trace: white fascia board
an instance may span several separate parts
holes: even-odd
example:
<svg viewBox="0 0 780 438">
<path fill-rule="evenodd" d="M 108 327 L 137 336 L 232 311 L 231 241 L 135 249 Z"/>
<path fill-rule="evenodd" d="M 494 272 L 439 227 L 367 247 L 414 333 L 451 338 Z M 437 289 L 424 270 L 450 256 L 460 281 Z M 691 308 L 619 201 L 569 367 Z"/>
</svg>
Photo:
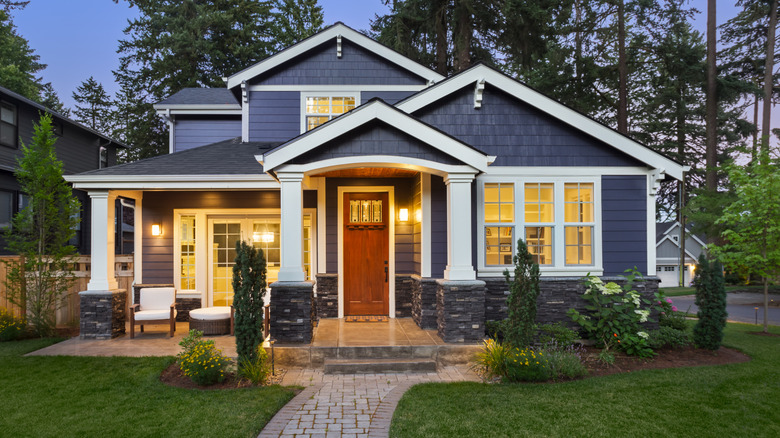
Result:
<svg viewBox="0 0 780 438">
<path fill-rule="evenodd" d="M 460 174 L 465 175 L 474 175 L 480 172 L 476 168 L 466 165 L 451 165 L 415 158 L 384 155 L 366 155 L 362 156 L 341 157 L 303 164 L 282 164 L 276 171 L 306 173 L 315 171 L 324 172 L 349 168 L 353 168 L 357 165 L 368 167 L 405 169 L 432 173 L 441 176 Z"/>
<path fill-rule="evenodd" d="M 241 110 L 241 105 L 237 103 L 235 104 L 165 104 L 161 104 L 153 105 L 153 108 L 159 112 L 163 110 L 169 109 L 173 111 L 188 110 L 212 110 L 216 111 L 229 110 Z"/>
<path fill-rule="evenodd" d="M 373 120 L 380 120 L 445 153 L 456 158 L 481 172 L 487 172 L 489 157 L 466 145 L 379 101 L 375 101 L 358 108 L 324 125 L 283 147 L 267 153 L 260 157 L 265 171 L 270 171 L 294 158 L 312 150 L 317 147 L 367 123 Z"/>
<path fill-rule="evenodd" d="M 437 82 L 444 79 L 443 76 L 386 47 L 370 38 L 344 25 L 339 23 L 258 63 L 251 67 L 229 77 L 227 81 L 227 88 L 231 89 L 267 71 L 299 56 L 304 53 L 334 39 L 339 35 L 381 57 L 386 59 L 427 80 Z"/>
<path fill-rule="evenodd" d="M 236 109 L 181 109 L 159 110 L 157 111 L 158 115 L 167 115 L 169 110 L 171 115 L 241 115 L 242 111 L 240 107 Z"/>
<path fill-rule="evenodd" d="M 249 91 L 284 91 L 319 92 L 323 91 L 332 92 L 352 92 L 375 91 L 379 92 L 390 91 L 398 91 L 417 92 L 425 89 L 428 85 L 252 85 L 247 87 Z"/>
<path fill-rule="evenodd" d="M 172 190 L 235 189 L 245 190 L 260 189 L 278 189 L 280 184 L 265 174 L 251 174 L 249 175 L 119 175 L 69 175 L 64 177 L 66 181 L 72 183 L 74 189 L 89 190 L 107 189 L 114 190 L 122 189 L 145 190 L 157 190 L 168 189 Z"/>
<path fill-rule="evenodd" d="M 623 135 L 536 91 L 502 74 L 482 65 L 478 65 L 441 83 L 422 91 L 396 106 L 409 114 L 416 111 L 454 92 L 483 78 L 490 84 L 549 115 L 583 132 L 588 134 L 654 168 L 664 169 L 665 173 L 681 181 L 685 167 Z"/>
<path fill-rule="evenodd" d="M 503 166 L 491 165 L 485 174 L 491 176 L 508 177 L 527 176 L 531 177 L 536 176 L 589 176 L 598 177 L 606 175 L 647 175 L 650 170 L 645 167 L 633 166 L 635 167 L 583 166 Z"/>
</svg>

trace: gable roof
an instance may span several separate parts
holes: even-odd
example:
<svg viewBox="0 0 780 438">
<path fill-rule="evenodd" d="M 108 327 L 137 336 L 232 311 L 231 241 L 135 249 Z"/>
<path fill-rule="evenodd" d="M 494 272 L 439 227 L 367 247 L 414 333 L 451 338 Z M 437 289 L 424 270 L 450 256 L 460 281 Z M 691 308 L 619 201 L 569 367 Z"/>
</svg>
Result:
<svg viewBox="0 0 780 438">
<path fill-rule="evenodd" d="M 155 104 L 155 108 L 165 108 L 170 106 L 191 105 L 199 105 L 218 106 L 222 105 L 240 107 L 239 103 L 235 96 L 226 88 L 184 88 L 178 92 Z"/>
<path fill-rule="evenodd" d="M 0 87 L 0 94 L 5 94 L 16 100 L 20 101 L 39 110 L 50 114 L 58 119 L 85 131 L 89 132 L 122 148 L 129 148 L 126 144 L 97 131 L 69 118 L 38 103 L 21 95 L 1 86 Z"/>
<path fill-rule="evenodd" d="M 672 238 L 670 233 L 674 230 L 680 227 L 680 223 L 677 221 L 670 221 L 666 222 L 660 222 L 656 223 L 656 246 L 658 246 L 666 239 L 668 239 L 674 243 L 679 247 L 679 243 Z M 705 240 L 703 236 L 699 236 L 691 232 L 690 224 L 686 223 L 686 237 L 692 239 L 702 246 L 702 247 L 706 245 Z"/>
<path fill-rule="evenodd" d="M 241 85 L 242 82 L 247 81 L 286 62 L 294 59 L 308 51 L 324 43 L 331 41 L 340 37 L 346 39 L 403 68 L 425 79 L 429 82 L 435 82 L 445 79 L 442 75 L 414 61 L 360 33 L 340 22 L 338 22 L 318 33 L 307 38 L 294 45 L 279 52 L 250 67 L 230 76 L 227 80 L 227 88 L 231 89 Z"/>
<path fill-rule="evenodd" d="M 478 64 L 419 92 L 396 104 L 399 109 L 410 114 L 430 105 L 463 88 L 484 81 L 500 89 L 504 92 L 569 125 L 640 161 L 653 168 L 660 169 L 665 173 L 680 180 L 686 167 L 638 142 L 568 107 L 506 75 L 482 64 Z"/>
<path fill-rule="evenodd" d="M 410 115 L 403 112 L 379 99 L 373 99 L 353 110 L 295 138 L 263 154 L 259 154 L 256 158 L 262 163 L 265 170 L 269 172 L 314 149 L 371 122 L 378 120 L 403 132 L 409 133 L 416 139 L 464 163 L 481 172 L 485 171 L 494 158 L 436 128 L 417 119 Z"/>
</svg>

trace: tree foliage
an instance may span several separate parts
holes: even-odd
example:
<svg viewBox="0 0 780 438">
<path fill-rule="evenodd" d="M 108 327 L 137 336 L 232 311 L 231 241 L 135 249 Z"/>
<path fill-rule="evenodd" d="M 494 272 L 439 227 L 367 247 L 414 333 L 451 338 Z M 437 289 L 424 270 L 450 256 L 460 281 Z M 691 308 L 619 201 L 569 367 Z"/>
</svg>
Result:
<svg viewBox="0 0 780 438">
<path fill-rule="evenodd" d="M 509 286 L 510 292 L 507 302 L 507 318 L 504 329 L 504 334 L 506 341 L 519 348 L 526 347 L 533 341 L 537 310 L 537 299 L 540 293 L 539 282 L 540 275 L 539 266 L 533 259 L 533 255 L 529 251 L 526 244 L 522 239 L 518 239 L 517 246 L 517 253 L 513 256 L 514 266 L 514 272 L 512 276 L 506 269 L 504 275 Z"/>
<path fill-rule="evenodd" d="M 27 309 L 28 320 L 38 334 L 44 336 L 52 335 L 56 322 L 54 312 L 61 306 L 64 295 L 72 283 L 70 258 L 75 252 L 75 248 L 67 243 L 73 236 L 78 222 L 79 204 L 63 177 L 62 163 L 56 158 L 54 146 L 56 139 L 52 130 L 51 115 L 45 114 L 35 126 L 32 141 L 29 145 L 22 145 L 23 154 L 18 160 L 18 168 L 15 173 L 22 192 L 28 196 L 29 204 L 13 217 L 12 226 L 5 235 L 9 250 L 24 257 L 19 263 L 10 265 L 6 282 L 9 298 L 14 304 Z"/>
<path fill-rule="evenodd" d="M 263 251 L 257 249 L 243 241 L 239 240 L 236 244 L 236 255 L 232 284 L 234 293 L 233 304 L 235 310 L 234 325 L 238 358 L 238 363 L 255 363 L 258 357 L 257 349 L 263 340 L 262 332 L 263 302 L 266 286 L 266 261 Z"/>
<path fill-rule="evenodd" d="M 273 11 L 272 32 L 275 42 L 274 51 L 280 51 L 316 33 L 322 29 L 323 21 L 323 11 L 321 6 L 319 6 L 317 0 L 275 0 Z"/>
<path fill-rule="evenodd" d="M 73 112 L 76 120 L 93 129 L 103 133 L 109 133 L 113 130 L 111 128 L 112 108 L 113 102 L 105 90 L 102 84 L 96 81 L 92 75 L 87 80 L 83 81 L 72 94 L 76 106 Z"/>
<path fill-rule="evenodd" d="M 722 265 L 718 262 L 709 260 L 706 255 L 702 254 L 699 259 L 694 280 L 696 291 L 695 303 L 698 308 L 698 321 L 693 331 L 694 344 L 698 347 L 717 351 L 721 344 L 727 316 L 725 284 Z"/>
</svg>

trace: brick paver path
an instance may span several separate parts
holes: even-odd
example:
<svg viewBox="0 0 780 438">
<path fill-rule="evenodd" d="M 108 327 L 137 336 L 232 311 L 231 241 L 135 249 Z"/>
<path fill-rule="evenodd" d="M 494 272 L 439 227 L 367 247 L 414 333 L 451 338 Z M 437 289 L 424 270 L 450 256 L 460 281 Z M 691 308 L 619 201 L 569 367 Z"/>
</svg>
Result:
<svg viewBox="0 0 780 438">
<path fill-rule="evenodd" d="M 282 384 L 289 385 L 300 385 L 306 388 L 277 413 L 261 432 L 259 437 L 387 437 L 392 416 L 398 402 L 405 391 L 415 384 L 425 382 L 475 381 L 480 380 L 466 367 L 441 367 L 437 373 L 326 375 L 320 370 L 289 370 Z"/>
</svg>

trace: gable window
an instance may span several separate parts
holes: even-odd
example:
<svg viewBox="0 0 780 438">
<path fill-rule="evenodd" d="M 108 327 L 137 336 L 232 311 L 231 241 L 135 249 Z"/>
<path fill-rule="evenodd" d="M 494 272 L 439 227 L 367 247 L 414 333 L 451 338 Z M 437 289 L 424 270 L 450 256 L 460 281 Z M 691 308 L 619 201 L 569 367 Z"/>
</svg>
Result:
<svg viewBox="0 0 780 438">
<path fill-rule="evenodd" d="M 0 145 L 17 148 L 18 128 L 17 107 L 9 102 L 0 101 Z"/>
<path fill-rule="evenodd" d="M 356 107 L 357 97 L 354 95 L 331 95 L 324 94 L 318 95 L 306 96 L 304 102 L 304 114 L 305 132 L 313 129 L 320 125 L 325 123 L 333 118 L 352 110 Z"/>
<path fill-rule="evenodd" d="M 495 266 L 512 265 L 514 230 L 514 183 L 487 183 L 484 188 L 485 232 L 485 265 Z"/>
</svg>

